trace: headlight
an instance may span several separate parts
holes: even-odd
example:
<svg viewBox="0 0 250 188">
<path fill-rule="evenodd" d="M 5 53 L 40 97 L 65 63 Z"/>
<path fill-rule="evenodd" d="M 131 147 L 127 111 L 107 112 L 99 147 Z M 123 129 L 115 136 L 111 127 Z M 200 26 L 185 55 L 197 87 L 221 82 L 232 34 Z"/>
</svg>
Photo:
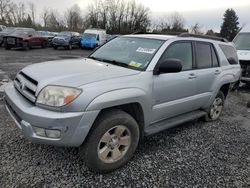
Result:
<svg viewBox="0 0 250 188">
<path fill-rule="evenodd" d="M 81 91 L 80 89 L 67 87 L 59 86 L 46 86 L 39 94 L 36 103 L 49 106 L 56 107 L 60 107 L 66 105 L 70 103 L 77 97 L 80 95 Z"/>
</svg>

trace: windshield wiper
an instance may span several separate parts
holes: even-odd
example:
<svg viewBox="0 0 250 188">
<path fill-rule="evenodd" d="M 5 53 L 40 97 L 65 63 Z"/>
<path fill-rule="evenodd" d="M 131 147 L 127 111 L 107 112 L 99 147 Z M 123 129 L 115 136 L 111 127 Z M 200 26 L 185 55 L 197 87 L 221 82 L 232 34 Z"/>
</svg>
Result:
<svg viewBox="0 0 250 188">
<path fill-rule="evenodd" d="M 106 59 L 98 58 L 92 56 L 88 57 L 88 58 L 95 60 L 100 61 L 107 63 L 108 63 L 119 66 L 128 68 L 131 67 L 127 64 L 122 62 L 119 62 L 115 60 L 110 60 Z"/>
</svg>

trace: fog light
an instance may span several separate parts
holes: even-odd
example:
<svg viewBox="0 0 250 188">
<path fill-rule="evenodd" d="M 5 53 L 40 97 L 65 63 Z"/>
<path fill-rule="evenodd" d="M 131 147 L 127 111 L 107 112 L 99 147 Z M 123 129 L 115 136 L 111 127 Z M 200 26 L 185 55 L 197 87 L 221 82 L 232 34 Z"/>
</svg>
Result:
<svg viewBox="0 0 250 188">
<path fill-rule="evenodd" d="M 39 136 L 46 137 L 45 130 L 45 129 L 37 127 L 33 127 L 33 129 L 37 136 Z"/>
<path fill-rule="evenodd" d="M 53 130 L 45 129 L 46 136 L 50 138 L 60 138 L 61 134 L 62 133 L 58 130 Z"/>
</svg>

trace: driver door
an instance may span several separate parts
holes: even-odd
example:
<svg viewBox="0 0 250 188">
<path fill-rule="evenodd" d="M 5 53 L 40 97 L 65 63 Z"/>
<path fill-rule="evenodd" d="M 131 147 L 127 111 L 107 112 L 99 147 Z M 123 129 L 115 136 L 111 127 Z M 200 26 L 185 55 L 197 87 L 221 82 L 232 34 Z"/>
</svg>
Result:
<svg viewBox="0 0 250 188">
<path fill-rule="evenodd" d="M 169 118 L 194 110 L 198 107 L 195 103 L 195 96 L 197 92 L 196 88 L 197 78 L 195 69 L 192 68 L 194 63 L 192 42 L 184 41 L 180 41 L 174 43 L 169 46 L 163 54 L 160 60 L 161 62 L 165 62 L 168 59 L 178 59 L 182 61 L 182 71 L 178 73 L 169 73 L 157 75 L 154 75 L 153 86 L 153 95 L 154 99 L 153 104 L 153 119 L 151 123 L 153 123 Z"/>
</svg>

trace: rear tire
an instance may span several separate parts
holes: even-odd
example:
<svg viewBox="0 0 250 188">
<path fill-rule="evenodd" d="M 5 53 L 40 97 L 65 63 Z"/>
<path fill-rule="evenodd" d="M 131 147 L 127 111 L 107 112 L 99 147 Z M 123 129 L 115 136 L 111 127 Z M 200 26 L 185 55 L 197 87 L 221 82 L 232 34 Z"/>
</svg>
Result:
<svg viewBox="0 0 250 188">
<path fill-rule="evenodd" d="M 53 46 L 53 47 L 56 51 L 58 48 L 57 46 Z"/>
<path fill-rule="evenodd" d="M 224 105 L 225 97 L 222 91 L 219 91 L 213 102 L 211 106 L 209 107 L 208 112 L 204 119 L 204 120 L 208 122 L 213 121 L 214 121 L 218 120 L 223 110 Z"/>
<path fill-rule="evenodd" d="M 137 123 L 132 116 L 123 111 L 119 110 L 114 110 L 105 112 L 99 116 L 96 122 L 94 123 L 93 128 L 90 132 L 88 137 L 84 145 L 80 149 L 81 158 L 85 159 L 86 165 L 89 169 L 95 172 L 106 173 L 114 170 L 126 164 L 132 157 L 138 145 L 140 134 L 139 127 Z"/>
</svg>

